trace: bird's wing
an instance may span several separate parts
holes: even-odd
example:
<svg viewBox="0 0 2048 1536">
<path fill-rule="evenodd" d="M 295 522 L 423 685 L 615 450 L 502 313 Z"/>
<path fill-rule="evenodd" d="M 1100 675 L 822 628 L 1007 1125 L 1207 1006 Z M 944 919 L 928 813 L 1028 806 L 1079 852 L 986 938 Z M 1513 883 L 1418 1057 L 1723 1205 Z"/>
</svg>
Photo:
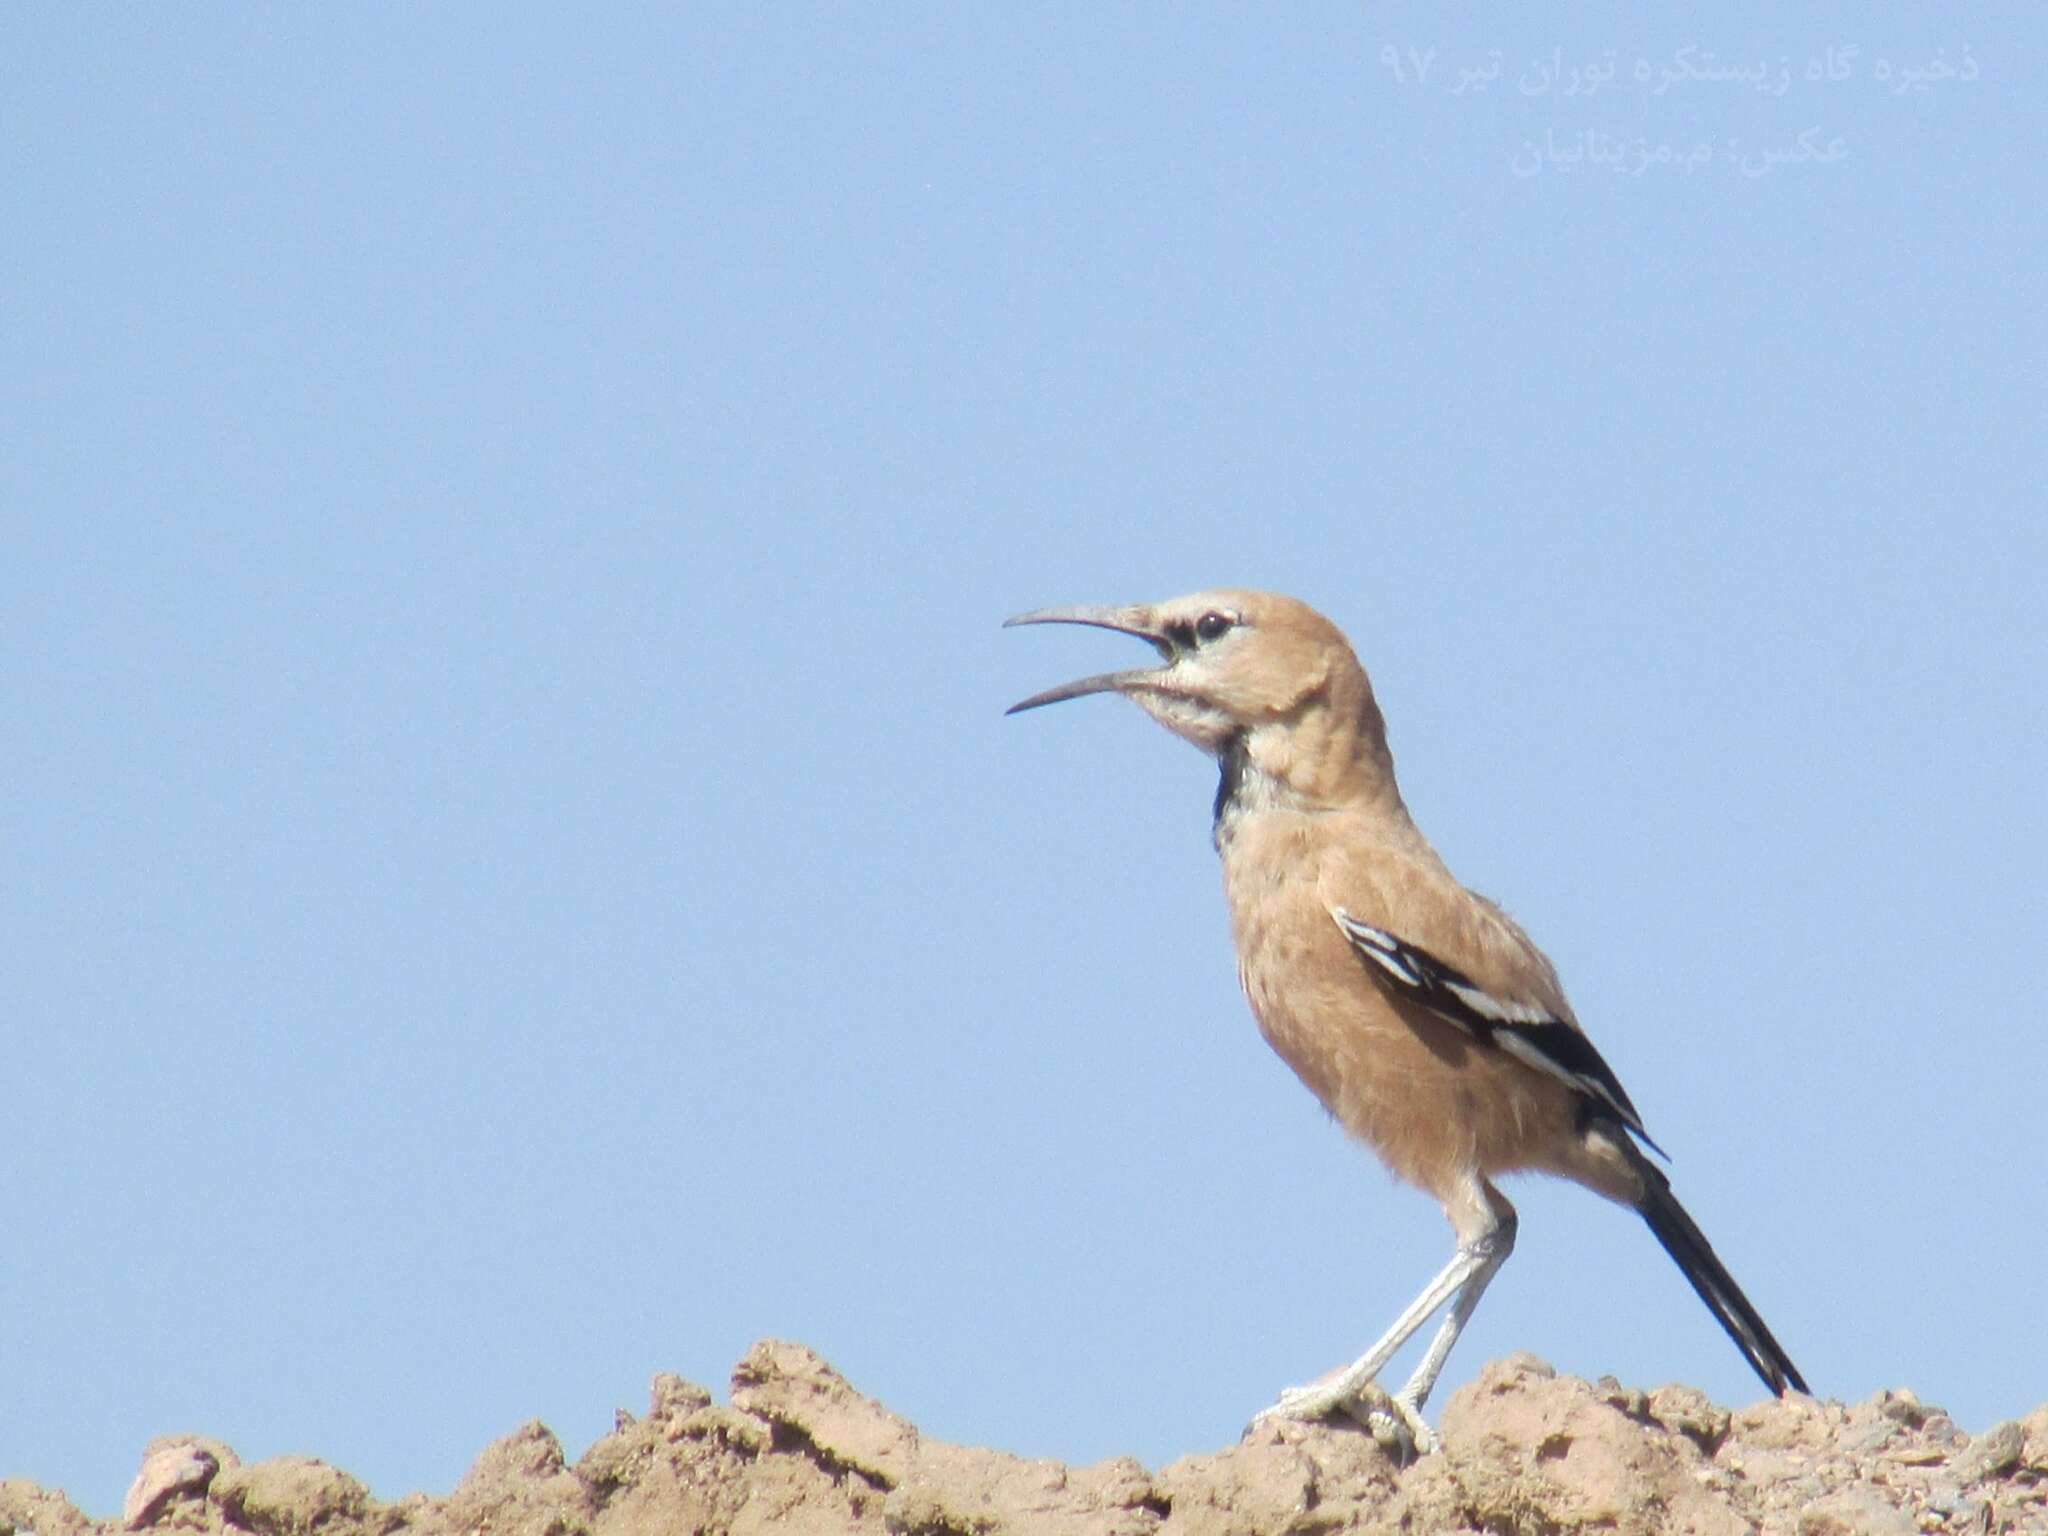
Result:
<svg viewBox="0 0 2048 1536">
<path fill-rule="evenodd" d="M 1560 1081 L 1597 1102 L 1643 1142 L 1661 1153 L 1614 1073 L 1566 1010 L 1482 987 L 1455 966 L 1384 927 L 1360 919 L 1341 906 L 1331 906 L 1330 914 L 1357 954 L 1370 965 L 1381 984 L 1479 1040 Z M 1546 990 L 1556 989 L 1545 963 Z"/>
</svg>

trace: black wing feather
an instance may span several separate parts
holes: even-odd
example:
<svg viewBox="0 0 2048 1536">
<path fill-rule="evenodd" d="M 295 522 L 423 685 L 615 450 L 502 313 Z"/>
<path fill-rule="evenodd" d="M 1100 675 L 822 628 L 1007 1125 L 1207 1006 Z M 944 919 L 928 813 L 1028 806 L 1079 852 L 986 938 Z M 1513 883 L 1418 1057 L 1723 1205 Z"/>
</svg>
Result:
<svg viewBox="0 0 2048 1536">
<path fill-rule="evenodd" d="M 1456 967 L 1386 931 L 1333 908 L 1332 915 L 1361 958 L 1371 963 L 1381 981 L 1480 1041 L 1567 1082 L 1615 1116 L 1628 1131 L 1662 1154 L 1643 1126 L 1639 1113 L 1613 1072 L 1583 1032 L 1543 1007 L 1502 999 L 1487 992 Z"/>
</svg>

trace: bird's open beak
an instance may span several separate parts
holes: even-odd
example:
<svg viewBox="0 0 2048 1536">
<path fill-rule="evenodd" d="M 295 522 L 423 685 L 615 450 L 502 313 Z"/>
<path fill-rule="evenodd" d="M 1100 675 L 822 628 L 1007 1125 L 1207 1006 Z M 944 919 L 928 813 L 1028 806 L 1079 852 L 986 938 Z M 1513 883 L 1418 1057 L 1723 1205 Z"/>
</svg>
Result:
<svg viewBox="0 0 2048 1536">
<path fill-rule="evenodd" d="M 1171 661 L 1173 648 L 1157 624 L 1150 608 L 1143 605 L 1120 607 L 1077 605 L 1032 610 L 1005 620 L 1004 627 L 1049 623 L 1070 623 L 1105 628 L 1143 638 L 1157 648 L 1162 658 Z M 1009 707 L 1008 715 L 1090 694 L 1109 691 L 1124 692 L 1135 686 L 1157 684 L 1162 668 L 1136 668 L 1090 676 L 1037 693 Z"/>
</svg>

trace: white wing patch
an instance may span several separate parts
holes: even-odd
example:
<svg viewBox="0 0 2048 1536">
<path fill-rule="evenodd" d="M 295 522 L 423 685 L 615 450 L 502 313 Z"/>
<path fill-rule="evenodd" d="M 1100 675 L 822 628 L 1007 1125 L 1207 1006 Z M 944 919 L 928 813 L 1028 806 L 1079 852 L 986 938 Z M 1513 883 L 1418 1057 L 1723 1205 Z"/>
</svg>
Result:
<svg viewBox="0 0 2048 1536">
<path fill-rule="evenodd" d="M 1423 954 L 1388 931 L 1352 917 L 1345 908 L 1331 907 L 1330 914 L 1358 952 L 1406 987 L 1422 989 L 1439 988 L 1463 1005 L 1464 1009 L 1492 1023 L 1529 1025 L 1558 1022 L 1550 1011 L 1525 1003 L 1500 998 L 1439 963 L 1431 964 L 1425 973 Z M 1470 1029 L 1467 1019 L 1454 1015 L 1448 1020 Z"/>
<path fill-rule="evenodd" d="M 1451 966 L 1384 929 L 1359 920 L 1340 907 L 1330 907 L 1331 916 L 1356 951 L 1421 1006 L 1484 1043 L 1594 1099 L 1651 1148 L 1660 1152 L 1616 1077 L 1581 1030 L 1546 1008 L 1491 993 Z"/>
<path fill-rule="evenodd" d="M 1475 1012 L 1501 1023 L 1514 1024 L 1536 1024 L 1554 1021 L 1554 1016 L 1547 1010 L 1527 1004 L 1502 999 L 1475 986 L 1465 983 L 1445 981 L 1446 988 Z"/>
</svg>

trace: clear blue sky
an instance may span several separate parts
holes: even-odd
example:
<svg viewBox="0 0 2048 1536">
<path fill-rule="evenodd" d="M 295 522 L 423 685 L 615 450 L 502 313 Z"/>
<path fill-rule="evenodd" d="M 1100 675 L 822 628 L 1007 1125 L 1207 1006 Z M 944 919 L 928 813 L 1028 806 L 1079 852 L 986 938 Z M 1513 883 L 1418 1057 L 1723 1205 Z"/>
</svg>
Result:
<svg viewBox="0 0 2048 1536">
<path fill-rule="evenodd" d="M 1533 930 L 1673 1163 L 1676 1186 L 1819 1390 L 1852 1398 L 1904 1383 L 1977 1428 L 2048 1399 L 2043 1160 L 2044 593 L 2041 12 L 2014 4 L 1881 22 L 1843 5 L 1666 22 L 1618 5 L 1491 22 L 1422 5 L 703 5 L 612 8 L 28 6 L 0 17 L 0 505 L 0 950 L 8 1073 L 0 1215 L 0 1466 L 113 1510 L 149 1435 L 199 1428 L 253 1456 L 317 1452 L 392 1496 L 449 1487 L 487 1440 L 539 1415 L 578 1452 L 663 1369 L 717 1386 L 753 1337 L 800 1337 L 933 1434 L 1079 1460 L 1213 1449 L 1284 1385 L 1351 1357 L 1449 1254 L 1442 1216 L 1343 1139 L 1257 1038 L 1237 991 L 1207 827 L 1212 768 L 1113 699 L 1005 721 L 1024 693 L 1135 657 L 1120 636 L 997 628 L 1015 610 L 1240 583 L 1297 592 L 1344 625 L 1377 679 L 1410 803 L 1455 868 Z M 1754 1397 L 1745 1366 L 1635 1219 L 1570 1187 L 1518 1184 L 1523 1240 L 1448 1371 L 1524 1347 L 1571 1371 Z"/>
</svg>

